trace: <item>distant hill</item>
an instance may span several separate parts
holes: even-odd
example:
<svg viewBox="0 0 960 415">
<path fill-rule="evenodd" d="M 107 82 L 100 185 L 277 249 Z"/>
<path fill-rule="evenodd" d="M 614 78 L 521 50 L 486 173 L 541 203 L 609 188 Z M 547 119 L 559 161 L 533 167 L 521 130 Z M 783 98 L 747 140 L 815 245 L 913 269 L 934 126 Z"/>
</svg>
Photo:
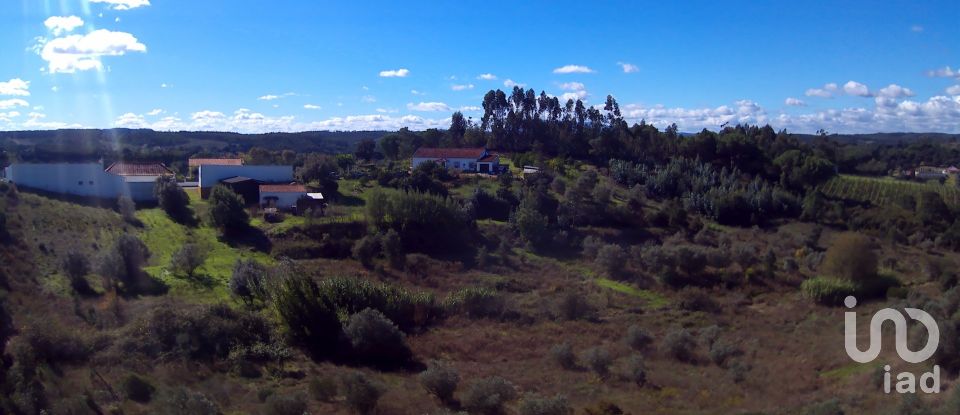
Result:
<svg viewBox="0 0 960 415">
<path fill-rule="evenodd" d="M 873 133 L 869 134 L 833 134 L 827 135 L 830 139 L 844 143 L 855 144 L 896 144 L 902 142 L 907 143 L 917 141 L 951 142 L 960 140 L 960 134 L 934 133 Z M 811 141 L 819 136 L 812 134 L 792 134 L 799 139 L 805 141 Z"/>
<path fill-rule="evenodd" d="M 314 152 L 335 153 L 350 152 L 355 149 L 356 143 L 364 139 L 378 139 L 388 132 L 382 131 L 324 131 L 289 133 L 244 134 L 225 132 L 163 132 L 146 129 L 67 129 L 50 131 L 0 131 L 0 148 L 26 156 L 30 154 L 44 155 L 62 155 L 66 158 L 85 158 L 123 151 L 134 151 L 147 148 L 181 149 L 193 153 L 228 153 L 245 152 L 254 147 L 261 147 L 270 150 L 292 150 L 296 152 Z"/>
</svg>

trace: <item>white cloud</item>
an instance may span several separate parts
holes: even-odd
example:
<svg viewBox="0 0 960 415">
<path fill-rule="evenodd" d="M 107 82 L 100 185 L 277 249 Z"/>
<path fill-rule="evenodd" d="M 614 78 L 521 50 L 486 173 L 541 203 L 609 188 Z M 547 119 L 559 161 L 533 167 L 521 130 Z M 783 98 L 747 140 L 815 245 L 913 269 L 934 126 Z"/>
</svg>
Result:
<svg viewBox="0 0 960 415">
<path fill-rule="evenodd" d="M 703 128 L 715 129 L 723 123 L 733 123 L 770 124 L 777 129 L 785 128 L 789 131 L 811 133 L 821 128 L 838 133 L 862 133 L 884 131 L 923 132 L 933 131 L 960 133 L 960 95 L 952 97 L 935 96 L 923 101 L 906 100 L 901 102 L 882 96 L 877 96 L 877 106 L 873 108 L 850 108 L 832 109 L 795 115 L 783 113 L 771 117 L 760 105 L 748 100 L 737 101 L 732 105 L 724 105 L 713 108 L 667 108 L 661 105 L 649 107 L 629 103 L 621 107 L 625 117 L 633 123 L 642 119 L 661 128 L 676 122 L 682 131 L 697 131 Z"/>
<path fill-rule="evenodd" d="M 566 82 L 568 83 L 564 83 L 560 84 L 560 88 L 563 90 L 570 91 L 580 91 L 585 89 L 585 87 L 583 83 L 577 82 Z"/>
<path fill-rule="evenodd" d="M 935 77 L 956 78 L 960 79 L 960 70 L 954 70 L 949 66 L 945 66 L 944 68 L 928 71 L 927 75 L 931 77 Z"/>
<path fill-rule="evenodd" d="M 409 75 L 410 71 L 404 68 L 394 70 L 386 70 L 379 72 L 379 77 L 405 77 Z"/>
<path fill-rule="evenodd" d="M 806 106 L 806 103 L 802 100 L 796 98 L 790 97 L 789 97 L 785 99 L 784 104 L 788 106 Z"/>
<path fill-rule="evenodd" d="M 163 83 L 159 86 L 162 88 L 168 88 L 169 86 L 168 84 L 164 83 Z"/>
<path fill-rule="evenodd" d="M 489 73 L 485 73 L 480 75 L 479 76 L 478 74 L 477 79 L 484 80 L 496 80 L 498 79 L 496 75 Z"/>
<path fill-rule="evenodd" d="M 869 97 L 873 96 L 868 87 L 864 84 L 852 80 L 843 85 L 843 90 L 847 95 L 863 97 Z"/>
<path fill-rule="evenodd" d="M 560 67 L 553 70 L 553 73 L 558 74 L 584 73 L 592 73 L 595 71 L 590 68 L 585 66 L 577 65 L 566 65 L 561 67 Z"/>
<path fill-rule="evenodd" d="M 412 103 L 407 103 L 407 109 L 413 111 L 429 112 L 440 111 L 450 111 L 450 107 L 446 104 L 441 102 L 421 102 L 416 104 Z"/>
<path fill-rule="evenodd" d="M 415 89 L 412 89 L 410 92 L 411 94 L 416 95 L 426 95 L 426 93 L 419 91 Z"/>
<path fill-rule="evenodd" d="M 317 105 L 311 104 L 306 104 L 302 107 L 305 109 L 312 110 L 321 110 L 322 108 L 322 107 Z"/>
<path fill-rule="evenodd" d="M 398 111 L 397 109 L 379 108 L 378 109 L 377 107 L 376 112 L 381 113 L 397 113 Z"/>
<path fill-rule="evenodd" d="M 267 94 L 269 95 L 266 95 L 258 97 L 258 100 L 269 101 L 270 101 L 282 98 L 281 97 L 277 95 Z"/>
<path fill-rule="evenodd" d="M 148 112 L 147 115 L 152 116 L 156 116 L 161 114 L 165 112 L 163 109 L 161 109 L 157 108 L 159 109 L 154 109 Z"/>
<path fill-rule="evenodd" d="M 560 102 L 565 102 L 569 100 L 577 101 L 578 100 L 584 101 L 587 96 L 586 91 L 578 91 L 574 92 L 569 92 L 561 94 L 559 98 Z"/>
<path fill-rule="evenodd" d="M 51 89 L 51 91 L 55 93 L 59 91 L 59 87 L 57 86 L 52 86 Z"/>
<path fill-rule="evenodd" d="M 374 103 L 377 101 L 376 97 L 375 97 L 371 95 L 366 95 L 362 97 L 361 98 L 361 102 L 366 103 Z"/>
<path fill-rule="evenodd" d="M 76 16 L 51 16 L 44 21 L 45 27 L 55 35 L 58 36 L 64 33 L 72 31 L 78 27 L 83 26 L 84 22 L 82 19 Z"/>
<path fill-rule="evenodd" d="M 836 83 L 829 83 L 820 88 L 815 88 L 807 89 L 805 93 L 806 96 L 811 96 L 825 98 L 830 98 L 838 91 L 838 87 Z"/>
<path fill-rule="evenodd" d="M 15 96 L 30 96 L 29 87 L 30 82 L 18 78 L 14 78 L 6 82 L 0 82 L 0 95 Z"/>
<path fill-rule="evenodd" d="M 924 29 L 925 28 L 921 25 L 914 25 L 912 26 L 911 27 L 911 31 L 916 32 L 918 33 L 923 31 Z"/>
<path fill-rule="evenodd" d="M 506 79 L 503 83 L 505 87 L 509 88 L 518 87 L 522 88 L 526 87 L 526 83 L 518 83 L 514 81 L 511 79 Z"/>
<path fill-rule="evenodd" d="M 886 87 L 882 88 L 878 91 L 877 95 L 882 97 L 895 99 L 905 97 L 910 97 L 916 95 L 913 91 L 908 88 L 903 87 L 896 84 L 891 84 Z"/>
<path fill-rule="evenodd" d="M 620 107 L 624 117 L 633 122 L 638 122 L 642 119 L 649 123 L 663 128 L 675 122 L 682 131 L 697 131 L 704 128 L 715 129 L 725 123 L 742 123 L 763 124 L 767 122 L 767 116 L 765 110 L 753 101 L 743 100 L 735 102 L 733 106 L 724 105 L 713 108 L 669 108 L 659 105 L 648 107 L 635 104 L 628 104 Z"/>
<path fill-rule="evenodd" d="M 450 87 L 454 91 L 458 91 L 469 90 L 474 88 L 474 84 L 455 84 Z"/>
<path fill-rule="evenodd" d="M 4 110 L 13 108 L 18 107 L 28 107 L 29 103 L 22 99 L 16 98 L 14 99 L 0 100 L 0 110 Z"/>
<path fill-rule="evenodd" d="M 151 123 L 141 116 L 133 113 L 124 114 L 114 121 L 114 126 L 128 128 L 148 128 L 160 131 L 230 131 L 244 133 L 285 132 L 328 130 L 396 130 L 402 127 L 407 127 L 417 131 L 429 128 L 444 128 L 449 125 L 450 118 L 430 119 L 412 115 L 397 117 L 382 114 L 366 115 L 353 115 L 342 117 L 335 117 L 320 121 L 298 121 L 292 116 L 271 117 L 244 109 L 237 109 L 231 116 L 221 112 L 208 110 L 193 113 L 188 121 L 175 117 L 166 117 L 156 122 Z"/>
<path fill-rule="evenodd" d="M 956 85 L 954 85 L 947 88 L 946 88 L 945 92 L 950 95 L 960 95 L 960 84 Z"/>
<path fill-rule="evenodd" d="M 620 65 L 624 73 L 634 73 L 639 72 L 639 68 L 636 65 L 628 63 L 623 62 L 619 62 L 616 64 Z"/>
<path fill-rule="evenodd" d="M 482 111 L 482 108 L 478 106 L 463 106 L 459 108 L 459 111 L 466 112 L 477 112 Z"/>
<path fill-rule="evenodd" d="M 109 8 L 116 10 L 128 10 L 141 7 L 147 6 L 151 5 L 149 0 L 90 0 L 91 3 L 102 3 L 107 4 Z"/>
<path fill-rule="evenodd" d="M 102 70 L 103 66 L 101 60 L 102 56 L 122 56 L 129 52 L 146 52 L 147 48 L 132 35 L 124 32 L 117 32 L 101 29 L 85 35 L 71 35 L 47 41 L 43 40 L 37 45 L 42 59 L 48 62 L 48 69 L 50 73 L 73 73 L 77 71 L 94 70 Z"/>
</svg>

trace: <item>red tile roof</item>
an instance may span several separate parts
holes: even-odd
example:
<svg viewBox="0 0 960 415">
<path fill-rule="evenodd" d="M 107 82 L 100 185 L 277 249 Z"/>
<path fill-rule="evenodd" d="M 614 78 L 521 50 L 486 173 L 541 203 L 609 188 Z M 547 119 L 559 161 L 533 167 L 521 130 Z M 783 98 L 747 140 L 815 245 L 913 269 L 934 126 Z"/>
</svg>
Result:
<svg viewBox="0 0 960 415">
<path fill-rule="evenodd" d="M 418 158 L 443 159 L 455 158 L 476 159 L 483 157 L 486 148 L 428 148 L 421 147 L 414 153 L 413 157 Z"/>
<path fill-rule="evenodd" d="M 197 167 L 203 165 L 227 165 L 236 166 L 243 165 L 243 160 L 239 158 L 190 158 L 188 161 L 188 167 Z"/>
<path fill-rule="evenodd" d="M 308 191 L 304 185 L 292 184 L 285 185 L 259 185 L 259 192 L 284 193 L 305 193 Z"/>
<path fill-rule="evenodd" d="M 158 176 L 171 175 L 175 174 L 171 170 L 161 163 L 135 163 L 115 162 L 104 171 L 108 173 L 123 176 Z"/>
<path fill-rule="evenodd" d="M 496 154 L 490 154 L 477 161 L 479 162 L 493 162 L 498 160 L 500 155 Z"/>
</svg>

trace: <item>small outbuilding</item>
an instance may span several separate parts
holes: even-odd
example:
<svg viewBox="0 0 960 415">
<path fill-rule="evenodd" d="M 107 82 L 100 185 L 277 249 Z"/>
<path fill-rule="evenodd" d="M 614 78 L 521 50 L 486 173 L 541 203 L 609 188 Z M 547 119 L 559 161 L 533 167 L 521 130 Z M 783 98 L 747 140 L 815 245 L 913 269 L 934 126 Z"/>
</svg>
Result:
<svg viewBox="0 0 960 415">
<path fill-rule="evenodd" d="M 256 205 L 259 200 L 259 182 L 251 178 L 243 176 L 236 176 L 220 181 L 223 185 L 230 189 L 235 193 L 243 197 L 246 205 Z"/>
<path fill-rule="evenodd" d="M 295 210 L 299 199 L 306 197 L 308 193 L 305 185 L 295 184 L 263 184 L 259 186 L 259 194 L 260 206 L 264 208 L 276 208 L 282 210 Z"/>
</svg>

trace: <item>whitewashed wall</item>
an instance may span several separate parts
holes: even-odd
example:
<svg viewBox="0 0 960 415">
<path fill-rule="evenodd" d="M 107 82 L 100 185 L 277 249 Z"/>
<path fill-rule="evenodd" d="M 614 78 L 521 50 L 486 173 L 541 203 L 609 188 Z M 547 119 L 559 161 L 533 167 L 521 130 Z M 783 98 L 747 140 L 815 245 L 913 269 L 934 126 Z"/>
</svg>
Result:
<svg viewBox="0 0 960 415">
<path fill-rule="evenodd" d="M 72 195 L 94 197 L 109 199 L 116 198 L 125 192 L 124 180 L 120 177 L 105 172 L 101 163 L 78 163 L 74 164 L 62 163 L 55 164 L 13 164 L 5 169 L 7 178 L 18 185 L 26 187 L 45 191 Z"/>
<path fill-rule="evenodd" d="M 276 207 L 281 208 L 289 208 L 296 205 L 297 202 L 300 197 L 306 196 L 306 193 L 294 192 L 260 192 L 261 205 L 267 204 L 267 199 L 271 197 L 277 198 Z"/>
<path fill-rule="evenodd" d="M 476 163 L 477 159 L 471 158 L 448 158 L 446 161 L 446 167 L 450 169 L 456 169 L 470 171 L 476 171 Z M 437 158 L 412 158 L 412 167 L 416 168 L 421 164 L 428 161 L 439 163 Z"/>
</svg>

